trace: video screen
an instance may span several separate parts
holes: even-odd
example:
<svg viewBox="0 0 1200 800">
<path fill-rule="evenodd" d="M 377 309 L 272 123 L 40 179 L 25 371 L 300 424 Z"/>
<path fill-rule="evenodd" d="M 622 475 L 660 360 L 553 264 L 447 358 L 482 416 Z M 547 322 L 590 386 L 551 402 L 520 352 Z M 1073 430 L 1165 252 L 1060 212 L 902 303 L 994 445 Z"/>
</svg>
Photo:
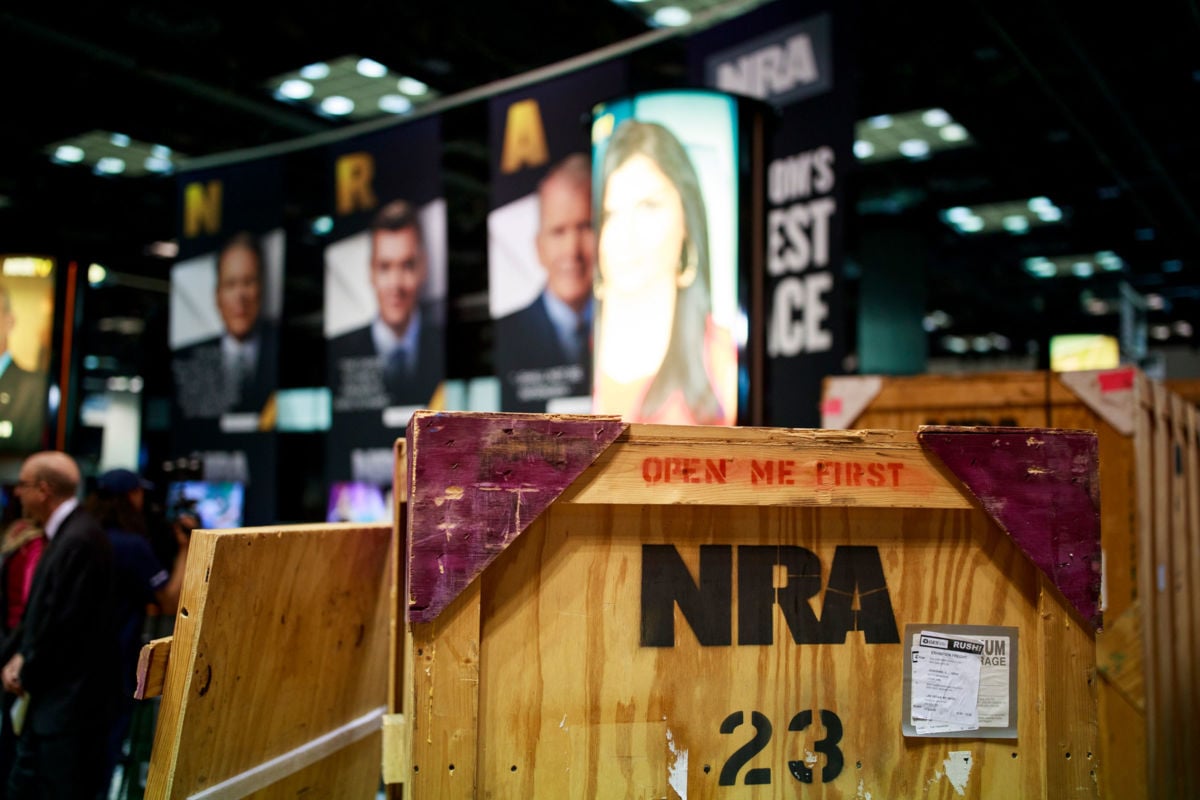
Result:
<svg viewBox="0 0 1200 800">
<path fill-rule="evenodd" d="M 182 481 L 168 484 L 167 508 L 174 513 L 190 508 L 205 529 L 220 529 L 241 527 L 243 522 L 244 488 L 242 483 L 232 482 Z"/>
<path fill-rule="evenodd" d="M 597 253 L 594 294 L 597 302 L 593 333 L 593 412 L 619 414 L 627 421 L 682 424 L 734 425 L 739 420 L 739 368 L 747 337 L 746 311 L 738 289 L 739 224 L 738 107 L 734 98 L 717 93 L 690 90 L 645 93 L 596 106 L 592 122 L 593 216 Z"/>
<path fill-rule="evenodd" d="M 381 487 L 375 484 L 361 481 L 334 482 L 331 487 L 326 522 L 354 522 L 359 523 L 392 521 L 390 491 L 386 495 Z"/>
<path fill-rule="evenodd" d="M 1120 364 L 1119 342 L 1115 336 L 1097 334 L 1067 334 L 1052 336 L 1050 340 L 1050 366 L 1053 371 L 1060 372 L 1117 368 Z"/>
<path fill-rule="evenodd" d="M 48 383 L 54 310 L 55 264 L 52 259 L 36 256 L 0 255 L 0 453 L 25 454 L 39 449 L 44 445 L 47 417 Z"/>
</svg>

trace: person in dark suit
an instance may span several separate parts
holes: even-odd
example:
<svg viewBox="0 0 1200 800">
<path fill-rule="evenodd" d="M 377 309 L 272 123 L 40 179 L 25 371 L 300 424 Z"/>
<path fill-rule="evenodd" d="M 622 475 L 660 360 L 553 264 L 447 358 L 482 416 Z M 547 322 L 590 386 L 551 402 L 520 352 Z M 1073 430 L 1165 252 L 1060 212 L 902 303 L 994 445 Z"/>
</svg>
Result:
<svg viewBox="0 0 1200 800">
<path fill-rule="evenodd" d="M 111 545 L 96 521 L 81 508 L 76 498 L 81 476 L 76 462 L 65 453 L 48 451 L 29 456 L 21 466 L 17 491 L 26 515 L 45 530 L 49 542 L 35 570 L 28 603 L 20 625 L 4 644 L 0 674 L 5 690 L 25 699 L 26 705 L 16 748 L 15 763 L 8 779 L 8 797 L 13 800 L 38 797 L 89 798 L 99 796 L 104 784 L 106 741 L 119 686 L 118 657 L 113 619 L 113 559 Z"/>
<path fill-rule="evenodd" d="M 260 413 L 276 387 L 277 363 L 277 337 L 275 327 L 262 319 L 263 275 L 263 257 L 257 238 L 248 232 L 238 232 L 223 245 L 218 256 L 215 301 L 224 329 L 221 335 L 181 349 L 176 355 L 177 389 L 181 394 L 194 392 L 205 395 L 214 389 L 217 393 L 215 402 L 198 402 L 202 397 L 180 398 L 186 416 L 218 416 L 225 413 Z"/>
<path fill-rule="evenodd" d="M 9 349 L 8 340 L 16 321 L 7 287 L 0 283 L 0 449 L 22 452 L 27 452 L 37 448 L 41 442 L 45 420 L 47 393 L 47 375 L 24 370 L 15 362 Z"/>
<path fill-rule="evenodd" d="M 502 401 L 504 410 L 544 412 L 548 398 L 589 395 L 590 391 L 592 292 L 595 246 L 591 215 L 590 165 L 586 156 L 574 153 L 552 168 L 539 184 L 539 226 L 536 236 L 537 256 L 546 273 L 546 286 L 531 304 L 496 321 L 496 368 L 502 384 Z"/>
<path fill-rule="evenodd" d="M 382 208 L 371 223 L 370 279 L 376 298 L 378 314 L 371 324 L 336 337 L 328 343 L 334 411 L 354 411 L 428 403 L 444 375 L 444 333 L 434 309 L 421 307 L 420 297 L 428 276 L 427 255 L 416 209 L 405 200 L 395 200 Z"/>
</svg>

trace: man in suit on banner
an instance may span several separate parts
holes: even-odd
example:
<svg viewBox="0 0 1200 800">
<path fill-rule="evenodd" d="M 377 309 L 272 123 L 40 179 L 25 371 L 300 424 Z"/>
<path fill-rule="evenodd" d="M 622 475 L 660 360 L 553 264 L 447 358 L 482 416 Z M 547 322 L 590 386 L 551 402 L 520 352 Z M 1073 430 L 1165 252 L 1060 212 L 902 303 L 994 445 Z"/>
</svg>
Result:
<svg viewBox="0 0 1200 800">
<path fill-rule="evenodd" d="M 371 323 L 330 340 L 329 352 L 333 367 L 332 384 L 335 410 L 362 410 L 392 406 L 427 404 L 444 376 L 444 331 L 434 310 L 422 307 L 420 300 L 428 275 L 427 253 L 417 211 L 408 201 L 396 200 L 381 208 L 372 222 L 370 232 L 370 280 L 379 313 Z"/>
<path fill-rule="evenodd" d="M 546 272 L 546 287 L 531 304 L 496 321 L 496 368 L 502 384 L 504 410 L 543 412 L 549 398 L 588 395 L 590 386 L 592 306 L 595 241 L 592 225 L 590 166 L 587 156 L 575 153 L 554 166 L 538 184 L 539 225 L 535 241 L 539 261 Z"/>
<path fill-rule="evenodd" d="M 23 369 L 15 362 L 9 349 L 9 338 L 16 321 L 7 287 L 0 283 L 0 449 L 26 452 L 36 449 L 41 440 L 44 426 L 47 394 L 47 380 L 45 375 Z"/>
<path fill-rule="evenodd" d="M 223 245 L 218 255 L 215 304 L 222 321 L 223 333 L 183 349 L 177 357 L 185 367 L 180 372 L 179 392 L 205 391 L 205 383 L 213 380 L 215 371 L 220 377 L 211 385 L 219 388 L 220 399 L 215 408 L 209 407 L 209 414 L 261 412 L 276 387 L 277 336 L 274 326 L 262 319 L 263 281 L 263 255 L 257 239 L 249 232 L 238 232 Z"/>
<path fill-rule="evenodd" d="M 33 454 L 22 463 L 16 490 L 26 515 L 44 529 L 48 542 L 36 568 L 22 622 L 3 645 L 1 677 L 5 691 L 18 695 L 22 710 L 14 713 L 14 730 L 19 728 L 14 767 L 8 778 L 9 799 L 51 797 L 91 798 L 100 796 L 105 778 L 106 740 L 120 686 L 119 659 L 114 619 L 114 570 L 111 544 L 96 521 L 77 502 L 81 474 L 75 461 L 64 452 L 48 451 Z"/>
</svg>

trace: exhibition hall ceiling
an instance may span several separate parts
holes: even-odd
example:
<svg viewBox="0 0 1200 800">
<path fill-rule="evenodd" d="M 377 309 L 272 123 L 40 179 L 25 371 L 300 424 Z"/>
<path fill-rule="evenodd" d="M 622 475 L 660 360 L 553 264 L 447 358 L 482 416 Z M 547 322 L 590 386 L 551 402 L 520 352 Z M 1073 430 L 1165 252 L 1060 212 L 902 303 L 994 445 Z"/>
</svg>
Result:
<svg viewBox="0 0 1200 800">
<path fill-rule="evenodd" d="M 1200 318 L 1200 145 L 1190 122 L 1200 104 L 1200 14 L 1195 3 L 1146 3 L 1119 13 L 1056 3 L 895 3 L 861 0 L 845 19 L 856 28 L 857 115 L 865 133 L 914 110 L 943 110 L 970 135 L 965 145 L 914 157 L 865 156 L 849 174 L 846 189 L 857 210 L 846 218 L 851 278 L 873 267 L 861 262 L 862 243 L 883 232 L 903 230 L 924 259 L 928 302 L 931 353 L 937 354 L 947 336 L 999 336 L 1018 353 L 1048 333 L 1117 329 L 1116 300 L 1122 283 L 1146 299 L 1154 341 L 1196 347 L 1190 324 Z M 165 261 L 146 255 L 147 244 L 173 236 L 173 182 L 168 176 L 96 175 L 90 167 L 51 163 L 50 144 L 100 128 L 168 148 L 172 158 L 196 158 L 291 141 L 356 124 L 273 99 L 268 80 L 316 62 L 355 54 L 429 86 L 430 97 L 449 98 L 653 31 L 639 11 L 607 0 L 514 0 L 506 3 L 290 3 L 285 14 L 231 3 L 179 4 L 148 3 L 90 4 L 68 10 L 55 4 L 12 3 L 0 12 L 0 58 L 7 110 L 0 155 L 0 250 L 33 249 L 108 263 L 112 269 L 150 279 L 165 278 Z M 659 83 L 684 80 L 683 43 L 665 38 L 636 55 L 638 69 Z M 448 146 L 460 148 L 464 172 L 487 173 L 479 146 L 450 126 Z M 1005 215 L 1034 199 L 1033 225 L 1003 227 Z M 465 179 L 457 190 L 481 191 Z"/>
</svg>

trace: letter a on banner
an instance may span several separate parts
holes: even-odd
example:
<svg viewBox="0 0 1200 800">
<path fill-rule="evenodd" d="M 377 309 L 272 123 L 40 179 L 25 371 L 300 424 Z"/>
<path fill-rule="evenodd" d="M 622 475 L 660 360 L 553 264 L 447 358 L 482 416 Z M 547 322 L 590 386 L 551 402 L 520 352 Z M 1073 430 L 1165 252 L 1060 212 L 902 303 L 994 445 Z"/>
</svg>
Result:
<svg viewBox="0 0 1200 800">
<path fill-rule="evenodd" d="M 548 162 L 549 156 L 545 132 L 539 107 L 536 100 L 526 99 L 514 103 L 508 108 L 500 167 L 502 174 L 511 174 L 522 168 L 540 166 Z"/>
</svg>

